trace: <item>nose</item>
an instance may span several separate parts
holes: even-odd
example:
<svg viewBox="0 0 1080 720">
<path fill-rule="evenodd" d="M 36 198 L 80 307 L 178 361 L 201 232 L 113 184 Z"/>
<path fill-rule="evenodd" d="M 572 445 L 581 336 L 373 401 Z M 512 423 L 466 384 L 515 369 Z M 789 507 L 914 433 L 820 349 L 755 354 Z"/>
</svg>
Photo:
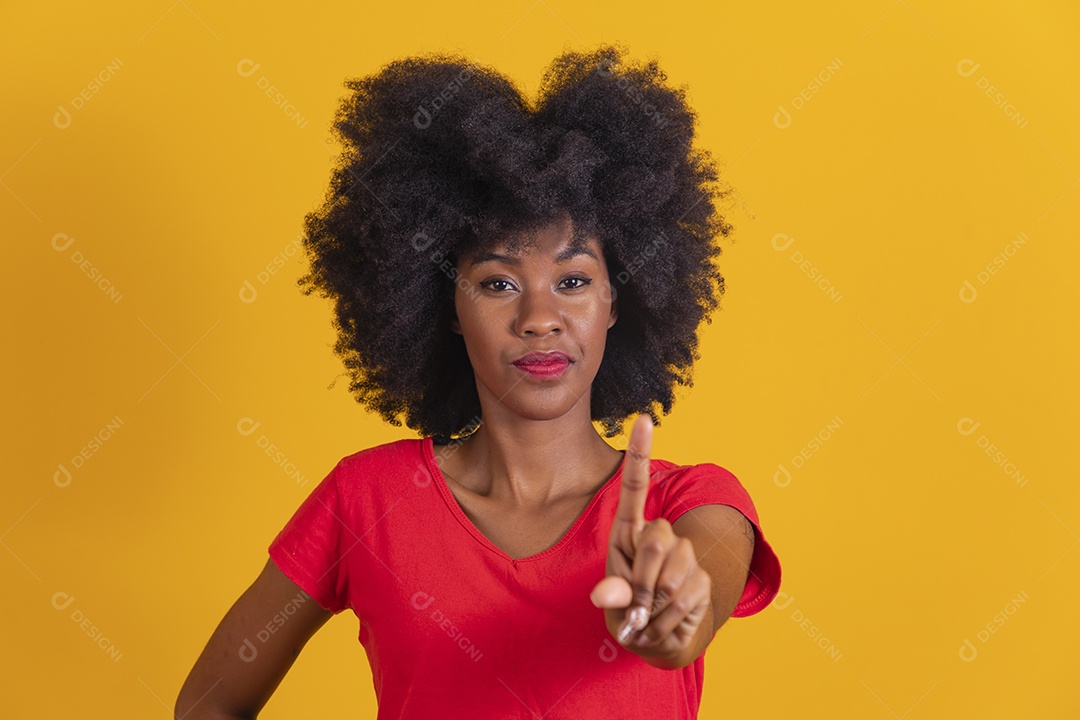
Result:
<svg viewBox="0 0 1080 720">
<path fill-rule="evenodd" d="M 549 292 L 532 290 L 526 290 L 522 294 L 518 304 L 518 310 L 516 320 L 516 331 L 519 336 L 530 335 L 545 335 L 552 332 L 557 333 L 561 332 L 563 328 L 563 322 L 558 298 Z"/>
</svg>

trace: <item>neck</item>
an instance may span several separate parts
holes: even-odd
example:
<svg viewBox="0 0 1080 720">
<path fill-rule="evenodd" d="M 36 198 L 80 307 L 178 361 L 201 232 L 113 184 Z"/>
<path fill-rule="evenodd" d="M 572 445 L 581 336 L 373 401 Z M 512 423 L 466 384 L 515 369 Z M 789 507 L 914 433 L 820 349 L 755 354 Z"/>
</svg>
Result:
<svg viewBox="0 0 1080 720">
<path fill-rule="evenodd" d="M 456 479 L 474 492 L 513 507 L 536 507 L 562 497 L 592 492 L 613 476 L 621 465 L 623 454 L 611 447 L 595 430 L 590 415 L 590 401 L 586 395 L 563 416 L 540 420 L 525 418 L 496 402 L 492 408 L 483 404 L 483 421 L 479 428 L 461 444 L 458 467 L 467 468 L 465 477 Z"/>
</svg>

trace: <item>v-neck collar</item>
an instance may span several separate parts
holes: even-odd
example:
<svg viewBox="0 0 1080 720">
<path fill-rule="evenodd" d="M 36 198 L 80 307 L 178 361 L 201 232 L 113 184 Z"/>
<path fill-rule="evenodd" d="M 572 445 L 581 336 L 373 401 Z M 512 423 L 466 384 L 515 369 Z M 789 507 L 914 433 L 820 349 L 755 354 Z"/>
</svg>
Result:
<svg viewBox="0 0 1080 720">
<path fill-rule="evenodd" d="M 620 480 L 626 459 L 626 452 L 622 450 L 623 459 L 615 473 L 594 495 L 586 507 L 563 536 L 553 545 L 545 550 L 530 556 L 521 558 L 514 558 L 497 546 L 477 528 L 464 512 L 453 493 L 435 458 L 433 448 L 433 438 L 429 436 L 420 439 L 422 453 L 432 475 L 436 486 L 451 512 L 468 532 L 483 546 L 515 567 L 520 563 L 537 561 L 556 553 L 570 542 L 608 489 L 617 484 Z"/>
</svg>

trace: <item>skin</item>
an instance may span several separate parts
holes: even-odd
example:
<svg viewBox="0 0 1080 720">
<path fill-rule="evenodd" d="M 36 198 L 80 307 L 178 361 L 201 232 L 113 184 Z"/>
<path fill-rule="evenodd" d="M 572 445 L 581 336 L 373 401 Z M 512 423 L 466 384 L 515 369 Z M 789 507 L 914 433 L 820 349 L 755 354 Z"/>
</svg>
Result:
<svg viewBox="0 0 1080 720">
<path fill-rule="evenodd" d="M 640 414 L 633 427 L 617 510 L 609 539 L 606 574 L 590 594 L 594 605 L 605 609 L 605 621 L 610 632 L 622 645 L 656 668 L 677 669 L 689 665 L 703 654 L 720 626 L 729 618 L 739 599 L 747 577 L 755 538 L 753 526 L 737 509 L 724 505 L 703 505 L 685 512 L 673 524 L 661 516 L 647 523 L 643 515 L 650 482 L 649 461 L 653 428 L 650 416 Z M 633 609 L 641 609 L 641 625 L 631 623 Z"/>
<path fill-rule="evenodd" d="M 484 421 L 478 430 L 448 453 L 436 445 L 436 458 L 463 509 L 480 531 L 512 557 L 528 557 L 556 544 L 623 461 L 623 454 L 610 447 L 596 431 L 589 416 L 591 386 L 603 356 L 607 332 L 618 316 L 600 246 L 591 238 L 588 245 L 595 256 L 579 255 L 559 264 L 554 258 L 568 244 L 570 224 L 566 218 L 542 230 L 517 263 L 458 264 L 460 274 L 481 289 L 475 297 L 466 296 L 458 282 L 452 331 L 462 333 L 475 372 Z M 609 541 L 606 574 L 590 595 L 615 639 L 634 605 L 649 609 L 649 623 L 622 646 L 656 668 L 683 668 L 699 657 L 735 607 L 745 583 L 754 541 L 754 529 L 740 512 L 726 505 L 704 505 L 686 512 L 672 524 L 665 519 L 643 520 L 653 425 L 646 414 L 635 421 L 624 467 L 619 505 Z M 313 634 L 333 616 L 313 600 L 296 603 L 300 588 L 268 559 L 260 574 L 222 619 L 181 687 L 174 708 L 176 718 L 256 718 Z M 565 374 L 556 379 L 536 379 L 510 365 L 526 352 L 560 349 L 573 359 Z M 253 640 L 286 606 L 293 606 L 289 621 L 264 640 Z M 569 281 L 569 277 L 587 277 L 593 282 Z M 633 643 L 641 637 L 651 644 L 642 647 Z"/>
<path fill-rule="evenodd" d="M 230 718 L 255 718 L 280 683 L 311 636 L 328 621 L 332 613 L 322 608 L 309 595 L 302 604 L 295 602 L 298 593 L 306 594 L 268 559 L 262 571 L 251 586 L 238 598 L 217 627 L 181 688 L 174 706 L 174 716 L 186 720 L 222 720 Z M 258 633 L 272 623 L 273 617 L 291 604 L 295 609 L 289 620 L 263 642 L 258 641 Z M 247 648 L 245 639 L 256 645 L 256 655 L 247 662 L 240 653 Z"/>
<path fill-rule="evenodd" d="M 592 237 L 587 246 L 592 255 L 580 254 L 559 263 L 555 258 L 571 241 L 568 218 L 540 231 L 535 245 L 513 262 L 493 260 L 474 264 L 471 258 L 458 261 L 453 331 L 463 335 L 475 376 L 484 421 L 474 433 L 447 452 L 436 444 L 436 457 L 464 511 L 485 535 L 512 557 L 529 557 L 556 543 L 584 509 L 597 490 L 618 470 L 624 456 L 606 443 L 593 426 L 590 412 L 591 386 L 602 360 L 608 331 L 618 319 L 601 247 Z M 564 351 L 572 362 L 558 378 L 535 378 L 511 363 L 530 351 Z"/>
<path fill-rule="evenodd" d="M 591 387 L 603 356 L 607 331 L 618 319 L 601 247 L 590 237 L 587 246 L 593 253 L 557 261 L 570 239 L 571 221 L 566 217 L 539 232 L 534 244 L 516 258 L 472 263 L 468 257 L 458 263 L 455 302 L 456 316 L 450 329 L 463 335 L 476 380 L 484 421 L 472 435 L 449 446 L 435 446 L 436 459 L 463 511 L 486 537 L 513 558 L 530 557 L 556 544 L 599 490 L 623 461 L 596 431 L 590 416 Z M 647 523 L 643 515 L 648 488 L 652 425 L 648 414 L 636 419 L 623 475 L 619 507 L 610 537 L 606 574 L 590 595 L 595 605 L 605 608 L 607 629 L 618 639 L 633 606 L 647 609 L 648 624 L 633 631 L 624 646 L 657 668 L 683 668 L 699 657 L 735 607 L 746 579 L 753 548 L 754 528 L 738 510 L 724 505 L 704 505 L 682 514 L 673 525 L 662 517 Z M 511 365 L 523 353 L 559 349 L 573 361 L 559 378 L 534 379 Z M 574 276 L 592 280 L 585 287 Z"/>
</svg>

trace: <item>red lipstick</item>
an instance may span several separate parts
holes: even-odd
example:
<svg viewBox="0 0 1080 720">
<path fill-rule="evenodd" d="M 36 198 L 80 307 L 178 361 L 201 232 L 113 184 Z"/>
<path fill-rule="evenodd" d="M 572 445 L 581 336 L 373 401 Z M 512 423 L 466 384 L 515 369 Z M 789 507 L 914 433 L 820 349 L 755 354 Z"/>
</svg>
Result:
<svg viewBox="0 0 1080 720">
<path fill-rule="evenodd" d="M 557 377 L 563 373 L 571 362 L 568 356 L 558 350 L 544 353 L 536 352 L 529 353 L 519 358 L 513 362 L 515 367 L 535 377 L 548 378 Z"/>
</svg>

